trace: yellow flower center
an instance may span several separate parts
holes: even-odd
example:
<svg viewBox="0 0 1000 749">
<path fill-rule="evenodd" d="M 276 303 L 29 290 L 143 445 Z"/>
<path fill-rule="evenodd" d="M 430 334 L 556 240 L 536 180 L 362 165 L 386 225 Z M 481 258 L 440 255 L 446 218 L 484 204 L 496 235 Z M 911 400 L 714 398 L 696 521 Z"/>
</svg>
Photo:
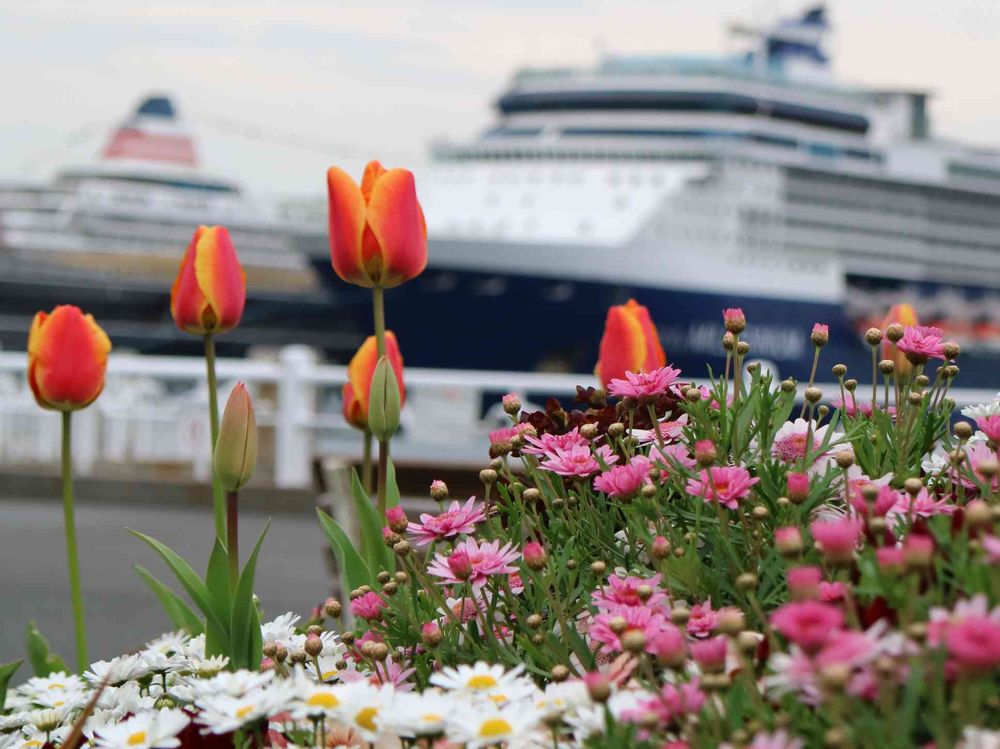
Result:
<svg viewBox="0 0 1000 749">
<path fill-rule="evenodd" d="M 507 699 L 505 695 L 501 694 L 494 694 L 489 697 L 494 703 L 499 704 L 505 702 Z"/>
<path fill-rule="evenodd" d="M 146 740 L 146 731 L 140 731 L 132 734 L 128 737 L 127 742 L 128 746 L 135 746 L 143 744 Z"/>
<path fill-rule="evenodd" d="M 337 677 L 339 673 L 339 671 L 335 669 L 323 672 L 322 673 L 322 679 L 325 681 Z"/>
<path fill-rule="evenodd" d="M 307 704 L 311 706 L 319 707 L 328 709 L 337 707 L 340 703 L 337 697 L 330 693 L 326 692 L 317 692 L 308 699 Z"/>
<path fill-rule="evenodd" d="M 467 683 L 467 687 L 473 689 L 485 689 L 493 687 L 497 685 L 497 682 L 495 678 L 488 674 L 480 674 L 471 677 Z"/>
<path fill-rule="evenodd" d="M 249 714 L 253 709 L 253 705 L 246 705 L 236 710 L 235 717 L 239 718 L 243 718 Z"/>
<path fill-rule="evenodd" d="M 65 690 L 65 685 L 58 683 L 53 683 L 48 686 L 49 691 L 50 690 L 59 689 Z"/>
<path fill-rule="evenodd" d="M 503 736 L 512 732 L 512 726 L 505 720 L 501 718 L 492 718 L 482 722 L 479 732 L 479 736 L 484 738 L 493 737 L 498 737 Z"/>
<path fill-rule="evenodd" d="M 378 713 L 378 708 L 374 707 L 366 707 L 359 711 L 355 717 L 355 723 L 365 729 L 373 732 L 377 730 L 374 719 Z"/>
<path fill-rule="evenodd" d="M 39 740 L 28 740 L 22 744 L 22 747 L 26 749 L 36 749 L 43 746 L 43 742 Z"/>
<path fill-rule="evenodd" d="M 427 723 L 437 723 L 443 721 L 443 716 L 439 714 L 435 713 L 429 713 L 421 716 L 421 720 Z"/>
</svg>

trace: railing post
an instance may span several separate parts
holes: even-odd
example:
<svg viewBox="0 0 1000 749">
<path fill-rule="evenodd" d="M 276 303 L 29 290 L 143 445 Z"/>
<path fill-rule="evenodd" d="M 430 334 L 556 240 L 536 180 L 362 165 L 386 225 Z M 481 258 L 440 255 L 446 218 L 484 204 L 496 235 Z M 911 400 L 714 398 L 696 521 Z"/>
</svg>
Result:
<svg viewBox="0 0 1000 749">
<path fill-rule="evenodd" d="M 316 385 L 308 376 L 316 365 L 318 357 L 314 349 L 301 345 L 290 345 L 280 350 L 279 359 L 281 372 L 277 385 L 277 406 L 275 416 L 275 484 L 281 488 L 300 488 L 309 486 L 312 474 L 311 470 L 314 448 L 314 433 L 308 421 L 314 416 L 316 407 Z"/>
</svg>

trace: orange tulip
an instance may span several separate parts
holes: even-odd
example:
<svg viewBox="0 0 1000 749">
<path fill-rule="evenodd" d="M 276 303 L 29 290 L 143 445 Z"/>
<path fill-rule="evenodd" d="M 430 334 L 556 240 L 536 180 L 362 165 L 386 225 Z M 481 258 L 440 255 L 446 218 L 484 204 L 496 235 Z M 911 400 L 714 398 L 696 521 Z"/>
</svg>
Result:
<svg viewBox="0 0 1000 749">
<path fill-rule="evenodd" d="M 345 171 L 333 166 L 327 172 L 329 203 L 329 236 L 332 264 L 335 271 L 344 281 L 364 287 L 391 288 L 416 277 L 424 270 L 427 262 L 427 230 L 422 210 L 417 200 L 414 178 L 410 171 L 400 168 L 385 170 L 378 161 L 372 161 L 366 167 L 360 187 Z"/>
<path fill-rule="evenodd" d="M 344 418 L 355 428 L 364 431 L 368 429 L 369 397 L 372 379 L 378 362 L 377 346 L 375 336 L 370 336 L 365 340 L 348 365 L 348 381 L 342 388 Z M 403 361 L 396 337 L 391 331 L 386 331 L 386 354 L 392 366 L 400 391 L 400 405 L 405 401 L 405 388 L 403 374 Z"/>
<path fill-rule="evenodd" d="M 914 307 L 907 303 L 900 303 L 892 306 L 882 324 L 882 330 L 893 324 L 898 324 L 906 327 L 920 325 Z M 901 351 L 894 351 L 894 346 L 887 338 L 883 338 L 881 355 L 883 360 L 892 360 L 894 364 L 894 372 L 902 376 L 908 375 L 912 370 L 912 365 Z"/>
<path fill-rule="evenodd" d="M 44 408 L 62 411 L 72 411 L 84 408 L 94 401 L 103 390 L 107 360 L 111 347 L 110 339 L 90 314 L 84 315 L 77 306 L 60 305 L 50 313 L 37 312 L 29 332 L 27 379 L 38 404 Z"/>
<path fill-rule="evenodd" d="M 171 313 L 178 327 L 189 334 L 201 335 L 222 333 L 238 325 L 244 309 L 246 297 L 246 283 L 245 276 L 226 228 L 199 226 L 187 248 L 171 293 Z"/>
<path fill-rule="evenodd" d="M 637 372 L 654 370 L 665 365 L 666 357 L 657 332 L 646 307 L 631 299 L 624 305 L 613 306 L 609 310 L 599 351 L 599 360 L 594 371 L 605 387 L 612 379 L 624 377 L 626 371 Z"/>
</svg>

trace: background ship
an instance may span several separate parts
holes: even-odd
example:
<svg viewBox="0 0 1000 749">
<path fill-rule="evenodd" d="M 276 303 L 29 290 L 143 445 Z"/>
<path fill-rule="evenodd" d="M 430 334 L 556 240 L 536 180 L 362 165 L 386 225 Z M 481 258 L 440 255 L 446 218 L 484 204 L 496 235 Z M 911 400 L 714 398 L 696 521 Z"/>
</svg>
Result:
<svg viewBox="0 0 1000 749">
<path fill-rule="evenodd" d="M 897 301 L 913 302 L 923 320 L 963 343 L 963 385 L 994 385 L 1000 353 L 1000 155 L 932 137 L 924 92 L 862 89 L 833 81 L 823 43 L 829 28 L 823 7 L 766 28 L 734 27 L 744 51 L 721 57 L 607 57 L 591 69 L 521 70 L 497 100 L 498 122 L 470 142 L 437 143 L 431 165 L 416 175 L 430 231 L 430 264 L 424 275 L 387 296 L 388 314 L 412 366 L 588 372 L 608 306 L 634 297 L 649 307 L 660 328 L 670 360 L 697 376 L 706 362 L 719 367 L 720 309 L 742 305 L 751 321 L 751 351 L 785 375 L 806 373 L 812 354 L 807 335 L 814 321 L 831 325 L 832 348 L 824 360 L 868 368 L 868 355 L 859 335 Z M 219 342 L 232 354 L 258 343 L 308 342 L 344 362 L 369 326 L 367 293 L 337 281 L 329 266 L 323 201 L 282 207 L 254 205 L 226 181 L 202 176 L 169 100 L 155 96 L 116 133 L 93 170 L 68 172 L 42 187 L 0 186 L 0 340 L 22 343 L 28 317 L 36 308 L 72 298 L 109 321 L 111 336 L 143 351 L 175 351 L 198 345 L 172 329 L 165 290 L 194 224 L 229 224 L 254 288 L 245 324 Z"/>
</svg>

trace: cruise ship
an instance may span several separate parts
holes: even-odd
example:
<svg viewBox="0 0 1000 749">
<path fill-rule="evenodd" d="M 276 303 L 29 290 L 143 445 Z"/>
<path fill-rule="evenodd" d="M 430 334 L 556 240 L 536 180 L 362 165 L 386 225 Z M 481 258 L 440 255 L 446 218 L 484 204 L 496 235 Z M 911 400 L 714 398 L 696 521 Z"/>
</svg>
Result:
<svg viewBox="0 0 1000 749">
<path fill-rule="evenodd" d="M 496 101 L 497 120 L 472 141 L 435 144 L 433 165 L 417 177 L 430 235 L 430 266 L 422 278 L 388 295 L 390 320 L 404 341 L 426 338 L 427 320 L 439 320 L 441 342 L 433 362 L 459 366 L 473 353 L 479 366 L 588 371 L 596 356 L 596 336 L 608 306 L 633 297 L 649 307 L 662 335 L 668 358 L 696 376 L 704 373 L 705 360 L 719 368 L 721 308 L 741 305 L 748 314 L 752 352 L 783 375 L 806 374 L 813 353 L 807 336 L 813 322 L 828 323 L 833 344 L 824 361 L 871 367 L 860 333 L 881 321 L 892 302 L 911 301 L 922 319 L 963 344 L 963 383 L 995 384 L 1000 358 L 1000 154 L 936 138 L 930 128 L 927 93 L 907 90 L 873 90 L 834 81 L 824 43 L 829 27 L 826 9 L 817 7 L 767 28 L 738 27 L 742 50 L 719 57 L 655 56 L 607 57 L 591 68 L 522 69 Z"/>
</svg>

